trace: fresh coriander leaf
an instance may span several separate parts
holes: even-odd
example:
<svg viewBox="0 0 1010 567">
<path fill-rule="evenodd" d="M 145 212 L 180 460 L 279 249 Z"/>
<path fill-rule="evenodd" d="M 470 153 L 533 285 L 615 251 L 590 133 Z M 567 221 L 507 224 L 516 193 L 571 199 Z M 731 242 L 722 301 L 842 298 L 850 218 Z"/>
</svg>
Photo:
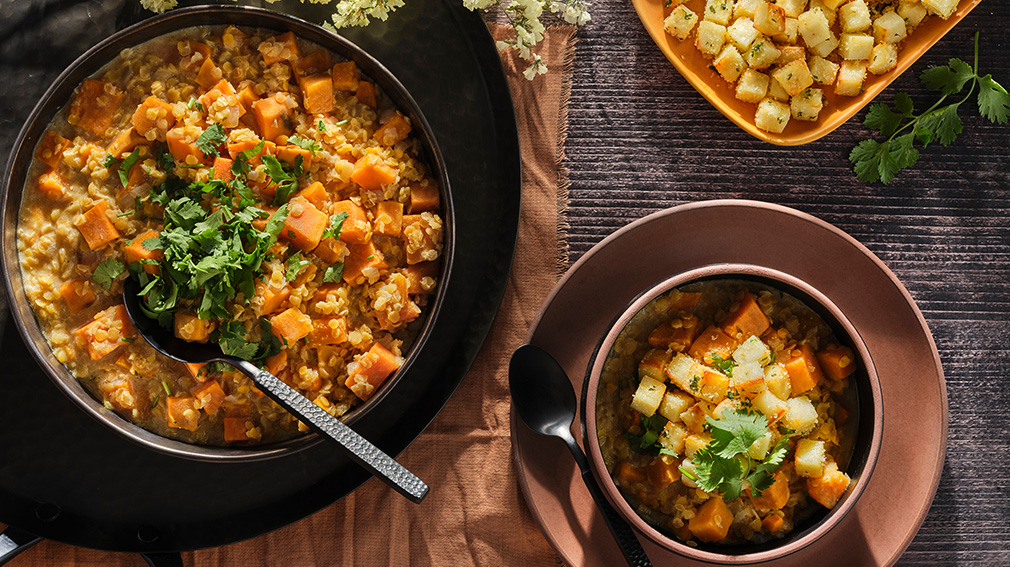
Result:
<svg viewBox="0 0 1010 567">
<path fill-rule="evenodd" d="M 897 137 L 892 140 L 889 152 L 894 159 L 899 169 L 907 168 L 912 166 L 918 161 L 919 153 L 914 147 L 914 133 L 910 133 Z"/>
<path fill-rule="evenodd" d="M 175 164 L 173 156 L 167 151 L 164 145 L 160 144 L 157 147 L 156 160 L 158 167 L 167 174 L 172 172 Z"/>
<path fill-rule="evenodd" d="M 904 93 L 896 93 L 894 100 L 895 108 L 906 117 L 911 117 L 914 112 L 914 103 L 908 94 Z"/>
<path fill-rule="evenodd" d="M 327 268 L 324 272 L 323 279 L 323 283 L 337 283 L 341 281 L 344 264 L 342 263 L 336 263 Z"/>
<path fill-rule="evenodd" d="M 980 78 L 979 83 L 980 88 L 977 101 L 980 114 L 992 122 L 1000 124 L 1005 124 L 1010 116 L 1010 96 L 1005 89 L 991 77 L 991 74 Z"/>
<path fill-rule="evenodd" d="M 339 239 L 342 229 L 342 223 L 348 218 L 349 214 L 345 211 L 332 216 L 329 225 L 323 234 L 323 238 L 330 238 Z"/>
<path fill-rule="evenodd" d="M 130 171 L 133 167 L 140 159 L 140 152 L 139 148 L 135 148 L 128 157 L 123 160 L 118 169 L 118 175 L 123 187 L 127 186 L 129 182 L 128 176 Z"/>
<path fill-rule="evenodd" d="M 934 132 L 934 138 L 940 143 L 945 146 L 949 146 L 961 132 L 963 128 L 963 123 L 958 114 L 960 103 L 956 103 L 939 109 L 920 118 L 922 126 Z"/>
<path fill-rule="evenodd" d="M 215 123 L 205 129 L 197 139 L 195 143 L 198 149 L 206 155 L 210 157 L 214 157 L 218 155 L 218 146 L 226 140 L 226 136 L 224 128 L 220 123 Z"/>
<path fill-rule="evenodd" d="M 295 280 L 302 269 L 311 264 L 310 260 L 303 259 L 300 252 L 296 252 L 288 258 L 285 278 L 287 282 L 292 282 Z"/>
<path fill-rule="evenodd" d="M 110 169 L 120 163 L 120 160 L 116 158 L 110 153 L 108 153 L 103 161 L 103 165 L 106 169 Z"/>
<path fill-rule="evenodd" d="M 322 119 L 319 119 L 317 125 L 317 130 L 321 132 L 326 132 L 327 130 L 325 124 Z"/>
<path fill-rule="evenodd" d="M 920 74 L 920 80 L 928 89 L 941 91 L 943 95 L 947 96 L 961 91 L 966 83 L 974 79 L 975 73 L 971 66 L 963 61 L 955 58 L 950 60 L 948 66 L 940 66 L 927 69 Z"/>
<path fill-rule="evenodd" d="M 882 136 L 889 137 L 897 130 L 903 117 L 903 114 L 893 112 L 883 103 L 874 103 L 870 108 L 864 120 L 864 125 L 868 128 L 878 130 Z"/>
<path fill-rule="evenodd" d="M 789 449 L 789 433 L 782 437 L 761 463 L 757 465 L 755 472 L 748 476 L 747 480 L 750 483 L 755 496 L 761 496 L 762 492 L 768 489 L 774 483 L 773 474 L 780 467 Z"/>
<path fill-rule="evenodd" d="M 720 418 L 714 419 L 710 417 L 706 418 L 707 427 L 713 436 L 713 440 L 710 444 L 711 450 L 720 457 L 730 458 L 747 452 L 753 443 L 764 436 L 768 430 L 767 419 L 764 415 L 756 413 L 749 413 L 737 410 L 723 412 Z"/>
<path fill-rule="evenodd" d="M 713 360 L 713 366 L 729 377 L 732 377 L 733 368 L 736 366 L 736 362 L 731 359 L 724 359 L 717 354 L 713 354 L 712 358 Z"/>
<path fill-rule="evenodd" d="M 298 135 L 288 138 L 288 142 L 311 152 L 314 153 L 322 150 L 322 146 L 315 141 Z"/>
<path fill-rule="evenodd" d="M 884 156 L 888 156 L 889 142 L 882 143 L 872 139 L 862 140 L 850 153 L 849 159 L 854 165 L 854 169 L 859 180 L 869 183 L 881 181 L 881 164 Z"/>
<path fill-rule="evenodd" d="M 106 290 L 110 290 L 113 280 L 127 270 L 121 262 L 111 258 L 109 258 L 99 263 L 92 275 L 92 280 Z"/>
<path fill-rule="evenodd" d="M 274 206 L 278 206 L 287 202 L 290 197 L 298 188 L 298 183 L 297 178 L 301 175 L 300 159 L 296 158 L 296 162 L 293 171 L 289 172 L 277 158 L 270 155 L 266 154 L 260 157 L 266 167 L 267 174 L 277 186 L 273 202 Z"/>
<path fill-rule="evenodd" d="M 253 360 L 259 347 L 256 343 L 251 343 L 246 339 L 244 326 L 241 322 L 235 321 L 228 321 L 221 324 L 218 333 L 218 341 L 224 354 L 237 357 L 246 360 Z"/>
</svg>

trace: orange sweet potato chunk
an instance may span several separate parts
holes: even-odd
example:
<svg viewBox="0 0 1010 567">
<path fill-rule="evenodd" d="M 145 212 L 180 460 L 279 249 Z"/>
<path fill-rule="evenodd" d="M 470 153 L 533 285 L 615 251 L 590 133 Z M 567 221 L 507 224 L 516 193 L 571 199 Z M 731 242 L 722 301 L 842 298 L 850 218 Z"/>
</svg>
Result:
<svg viewBox="0 0 1010 567">
<path fill-rule="evenodd" d="M 325 114 L 333 111 L 335 102 L 334 99 L 334 90 L 332 78 L 329 73 L 322 73 L 300 78 L 299 84 L 303 97 L 303 105 L 306 111 L 311 114 Z"/>
<path fill-rule="evenodd" d="M 433 294 L 440 265 L 436 262 L 422 262 L 416 264 L 408 265 L 405 270 L 405 274 L 408 280 L 408 294 L 418 295 Z"/>
<path fill-rule="evenodd" d="M 287 358 L 287 351 L 282 351 L 272 356 L 271 356 L 266 359 L 266 369 L 272 374 L 276 375 L 286 366 Z"/>
<path fill-rule="evenodd" d="M 374 343 L 368 351 L 360 356 L 356 361 L 349 366 L 349 375 L 344 385 L 362 400 L 367 400 L 386 379 L 401 366 L 402 361 L 379 343 Z"/>
<path fill-rule="evenodd" d="M 412 183 L 409 185 L 410 193 L 410 197 L 409 214 L 418 214 L 422 212 L 435 212 L 439 210 L 440 206 L 440 199 L 438 187 L 431 183 L 427 185 L 422 185 L 419 183 Z"/>
<path fill-rule="evenodd" d="M 207 381 L 210 377 L 209 373 L 205 368 L 208 363 L 184 363 L 184 365 L 196 381 L 202 383 Z"/>
<path fill-rule="evenodd" d="M 692 345 L 700 331 L 700 320 L 696 317 L 692 315 L 685 317 L 676 317 L 670 321 L 656 327 L 650 334 L 648 338 L 649 344 L 655 348 L 664 349 L 672 349 L 676 352 L 682 352 Z"/>
<path fill-rule="evenodd" d="M 128 265 L 138 261 L 147 260 L 161 261 L 164 257 L 164 253 L 162 249 L 149 250 L 144 245 L 145 240 L 155 238 L 159 236 L 158 232 L 149 229 L 139 235 L 128 245 L 124 249 L 124 255 Z M 152 264 L 143 264 L 144 271 L 150 274 L 156 274 L 160 273 L 160 269 L 158 265 Z"/>
<path fill-rule="evenodd" d="M 441 237 L 438 227 L 438 222 L 430 212 L 417 215 L 404 215 L 402 223 L 402 235 L 408 264 L 414 264 L 426 261 L 434 261 L 440 255 Z"/>
<path fill-rule="evenodd" d="M 196 138 L 188 139 L 187 135 L 183 132 L 182 128 L 176 128 L 169 131 L 166 135 L 166 139 L 169 151 L 173 158 L 182 162 L 186 162 L 187 156 L 192 155 L 196 157 L 197 161 L 202 162 L 206 159 L 205 155 L 196 145 Z"/>
<path fill-rule="evenodd" d="M 168 427 L 196 431 L 199 421 L 199 411 L 196 405 L 196 398 L 191 397 L 169 396 L 166 400 L 166 419 Z"/>
<path fill-rule="evenodd" d="M 228 416 L 222 420 L 224 429 L 224 440 L 229 443 L 241 442 L 250 440 L 246 425 L 249 420 L 245 417 Z"/>
<path fill-rule="evenodd" d="M 357 89 L 355 92 L 355 96 L 361 103 L 369 106 L 375 108 L 377 107 L 377 98 L 375 88 L 373 83 L 366 81 L 359 81 Z"/>
<path fill-rule="evenodd" d="M 271 328 L 271 332 L 285 344 L 291 344 L 307 336 L 313 329 L 311 318 L 307 315 L 294 308 L 290 308 L 270 318 Z"/>
<path fill-rule="evenodd" d="M 176 311 L 174 319 L 174 328 L 175 336 L 183 340 L 191 342 L 206 342 L 209 338 L 211 333 L 215 327 L 214 323 L 210 320 L 200 319 L 195 313 L 187 311 Z"/>
<path fill-rule="evenodd" d="M 167 102 L 161 100 L 154 96 L 149 96 L 145 101 L 138 106 L 131 119 L 131 123 L 136 132 L 143 136 L 150 130 L 155 129 L 161 131 L 167 131 L 173 127 L 176 119 L 172 112 L 172 106 Z M 159 127 L 159 120 L 164 120 L 163 127 Z"/>
<path fill-rule="evenodd" d="M 780 471 L 775 473 L 773 477 L 774 481 L 770 487 L 764 490 L 760 497 L 752 497 L 752 501 L 755 507 L 760 510 L 775 510 L 782 509 L 788 501 L 790 494 L 788 480 L 785 474 Z"/>
<path fill-rule="evenodd" d="M 363 156 L 355 162 L 351 175 L 351 180 L 367 190 L 377 191 L 382 189 L 383 186 L 395 181 L 397 177 L 397 172 L 392 168 L 384 163 L 383 159 L 376 154 L 369 153 Z"/>
<path fill-rule="evenodd" d="M 307 169 L 311 165 L 313 158 L 312 152 L 295 145 L 287 145 L 276 147 L 276 156 L 279 160 L 283 161 L 292 166 L 296 164 L 298 157 L 301 157 L 303 169 Z"/>
<path fill-rule="evenodd" d="M 286 283 L 278 289 L 267 282 L 259 280 L 255 284 L 255 293 L 259 300 L 254 303 L 254 310 L 258 316 L 268 315 L 277 311 L 290 294 L 290 289 Z"/>
<path fill-rule="evenodd" d="M 784 520 L 779 515 L 768 515 L 762 521 L 762 526 L 765 531 L 771 534 L 779 532 L 783 528 Z"/>
<path fill-rule="evenodd" d="M 201 409 L 208 415 L 214 414 L 223 404 L 225 400 L 226 394 L 220 384 L 215 380 L 210 380 L 190 390 L 193 396 L 201 402 Z"/>
<path fill-rule="evenodd" d="M 374 268 L 381 271 L 388 266 L 383 255 L 371 240 L 364 244 L 348 243 L 349 254 L 345 257 L 342 277 L 345 282 L 354 285 L 364 282 L 368 279 L 364 274 L 365 269 Z"/>
<path fill-rule="evenodd" d="M 363 244 L 369 241 L 371 237 L 371 226 L 367 217 L 366 211 L 351 200 L 345 200 L 335 203 L 332 210 L 334 215 L 338 215 L 342 213 L 346 213 L 348 217 L 343 220 L 339 240 L 349 243 Z"/>
<path fill-rule="evenodd" d="M 260 45 L 259 50 L 263 56 L 264 62 L 268 66 L 280 61 L 297 61 L 300 55 L 296 40 L 292 32 L 288 32 L 281 35 L 275 36 L 270 38 Z"/>
<path fill-rule="evenodd" d="M 328 225 L 329 217 L 317 209 L 313 204 L 303 197 L 293 197 L 290 202 L 288 212 L 284 226 L 281 231 L 280 236 L 289 240 L 296 247 L 305 252 L 309 252 L 317 247 Z"/>
<path fill-rule="evenodd" d="M 109 204 L 105 201 L 101 201 L 87 211 L 80 220 L 76 221 L 75 225 L 84 237 L 89 247 L 94 250 L 101 246 L 118 238 L 121 235 L 108 218 L 106 212 Z"/>
<path fill-rule="evenodd" d="M 295 197 L 302 197 L 311 203 L 318 209 L 322 209 L 330 198 L 323 184 L 317 181 L 312 183 L 295 194 Z"/>
<path fill-rule="evenodd" d="M 647 474 L 650 481 L 657 490 L 660 490 L 680 479 L 681 475 L 679 468 L 680 461 L 673 461 L 669 463 L 663 458 L 659 457 L 654 460 L 647 468 Z"/>
<path fill-rule="evenodd" d="M 623 460 L 618 466 L 616 474 L 617 478 L 627 484 L 642 482 L 646 480 L 647 476 L 643 470 Z"/>
<path fill-rule="evenodd" d="M 752 294 L 746 291 L 737 306 L 727 317 L 723 322 L 722 329 L 727 335 L 742 342 L 751 336 L 761 336 L 770 326 L 769 320 L 755 300 Z"/>
<path fill-rule="evenodd" d="M 212 170 L 212 176 L 214 179 L 218 179 L 227 183 L 233 179 L 231 168 L 234 162 L 233 160 L 219 156 L 216 156 L 213 163 Z"/>
<path fill-rule="evenodd" d="M 841 380 L 849 376 L 855 371 L 856 367 L 855 357 L 852 352 L 848 347 L 836 345 L 830 345 L 816 353 L 816 357 L 824 374 L 833 380 Z"/>
<path fill-rule="evenodd" d="M 322 239 L 317 247 L 313 249 L 313 253 L 326 263 L 331 264 L 340 261 L 345 245 L 340 241 L 331 237 L 327 237 Z"/>
<path fill-rule="evenodd" d="M 406 118 L 401 114 L 398 111 L 391 119 L 377 129 L 372 137 L 381 144 L 388 147 L 393 146 L 407 137 L 411 130 L 411 126 Z"/>
<path fill-rule="evenodd" d="M 275 141 L 281 136 L 290 136 L 293 132 L 293 124 L 288 107 L 275 97 L 269 97 L 252 102 L 254 118 L 260 135 L 264 139 Z"/>
<path fill-rule="evenodd" d="M 332 87 L 336 90 L 352 93 L 357 91 L 359 86 L 357 65 L 351 61 L 336 63 L 331 70 Z"/>
<path fill-rule="evenodd" d="M 329 51 L 325 49 L 319 49 L 310 53 L 300 56 L 293 64 L 296 74 L 301 76 L 312 75 L 323 72 L 328 72 L 331 67 L 331 57 Z"/>
<path fill-rule="evenodd" d="M 181 57 L 179 64 L 180 70 L 188 73 L 194 71 L 198 70 L 205 60 L 209 59 L 211 55 L 210 47 L 206 44 L 190 40 L 183 40 L 177 43 L 177 47 L 178 53 Z"/>
<path fill-rule="evenodd" d="M 714 542 L 725 538 L 733 521 L 733 514 L 729 511 L 728 507 L 720 496 L 716 495 L 710 498 L 699 508 L 697 513 L 688 523 L 689 529 L 694 536 L 705 542 Z"/>
<path fill-rule="evenodd" d="M 41 175 L 37 182 L 37 187 L 39 191 L 49 199 L 58 201 L 66 199 L 66 182 L 61 174 L 57 170 L 53 169 Z"/>
<path fill-rule="evenodd" d="M 81 278 L 70 280 L 62 284 L 59 289 L 59 293 L 67 305 L 68 309 L 71 313 L 76 313 L 91 304 L 96 300 L 96 296 L 91 288 L 89 280 Z"/>
<path fill-rule="evenodd" d="M 51 130 L 47 130 L 40 141 L 36 150 L 35 157 L 52 168 L 56 167 L 62 158 L 62 153 L 70 146 L 70 141 L 59 134 Z"/>
<path fill-rule="evenodd" d="M 792 350 L 792 355 L 784 364 L 785 368 L 790 380 L 792 396 L 797 396 L 813 388 L 823 375 L 812 349 L 805 343 Z"/>
<path fill-rule="evenodd" d="M 398 236 L 402 233 L 403 210 L 403 204 L 396 201 L 381 201 L 376 207 L 373 222 L 373 227 L 374 233 L 389 236 Z"/>
<path fill-rule="evenodd" d="M 112 84 L 102 81 L 86 78 L 78 89 L 77 93 L 71 103 L 67 122 L 102 138 L 112 123 L 116 113 L 123 101 L 125 94 Z"/>
<path fill-rule="evenodd" d="M 308 334 L 308 345 L 337 345 L 347 341 L 348 336 L 347 329 L 347 323 L 345 317 L 330 317 L 328 318 L 314 319 L 312 322 L 313 330 Z"/>
<path fill-rule="evenodd" d="M 850 479 L 847 474 L 839 471 L 835 463 L 830 463 L 825 469 L 823 476 L 812 478 L 808 478 L 806 482 L 809 495 L 817 502 L 830 509 L 834 507 L 845 492 L 850 483 Z"/>
<path fill-rule="evenodd" d="M 697 337 L 688 350 L 688 354 L 694 358 L 701 360 L 707 364 L 711 364 L 716 355 L 725 360 L 730 359 L 733 351 L 738 346 L 738 341 L 730 337 L 720 329 L 714 325 L 707 328 Z"/>
<path fill-rule="evenodd" d="M 136 337 L 136 330 L 123 304 L 116 304 L 96 314 L 92 321 L 80 327 L 73 332 L 78 338 L 84 342 L 90 357 L 94 360 L 101 359 Z"/>
</svg>

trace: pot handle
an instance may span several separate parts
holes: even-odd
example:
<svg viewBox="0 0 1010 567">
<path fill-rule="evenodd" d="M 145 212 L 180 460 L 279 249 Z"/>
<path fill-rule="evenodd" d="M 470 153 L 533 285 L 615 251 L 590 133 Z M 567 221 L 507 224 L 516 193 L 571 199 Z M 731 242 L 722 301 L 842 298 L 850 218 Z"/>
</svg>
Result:
<svg viewBox="0 0 1010 567">
<path fill-rule="evenodd" d="M 141 556 L 150 567 L 184 567 L 180 552 L 167 552 L 165 553 L 142 553 Z"/>
<path fill-rule="evenodd" d="M 19 554 L 32 546 L 42 540 L 42 538 L 31 533 L 9 525 L 0 535 L 0 566 L 5 564 Z"/>
</svg>

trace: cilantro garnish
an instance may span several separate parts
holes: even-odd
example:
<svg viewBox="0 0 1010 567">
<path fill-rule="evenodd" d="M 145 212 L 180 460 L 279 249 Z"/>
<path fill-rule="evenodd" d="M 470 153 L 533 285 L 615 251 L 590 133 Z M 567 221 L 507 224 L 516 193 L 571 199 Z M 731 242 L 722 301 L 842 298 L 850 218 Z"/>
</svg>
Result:
<svg viewBox="0 0 1010 567">
<path fill-rule="evenodd" d="M 733 368 L 736 366 L 736 362 L 731 359 L 724 359 L 717 354 L 712 354 L 713 366 L 729 377 L 732 377 Z"/>
<path fill-rule="evenodd" d="M 757 441 L 769 433 L 767 418 L 761 414 L 737 410 L 725 411 L 719 419 L 707 418 L 706 428 L 711 432 L 713 440 L 695 453 L 691 460 L 695 466 L 696 474 L 692 474 L 682 468 L 681 472 L 696 483 L 701 489 L 710 492 L 718 491 L 722 493 L 724 500 L 730 501 L 739 497 L 746 483 L 757 497 L 772 485 L 774 473 L 781 464 L 788 450 L 788 436 L 783 436 L 761 461 L 756 461 L 749 456 L 749 449 Z"/>
<path fill-rule="evenodd" d="M 303 259 L 300 252 L 296 252 L 288 258 L 285 278 L 287 282 L 293 282 L 302 270 L 302 269 L 311 264 L 311 260 Z"/>
<path fill-rule="evenodd" d="M 288 142 L 311 152 L 314 153 L 322 150 L 322 146 L 315 141 L 298 135 L 288 138 Z"/>
<path fill-rule="evenodd" d="M 331 216 L 329 225 L 323 234 L 322 238 L 330 238 L 339 239 L 342 229 L 343 222 L 348 218 L 349 214 L 345 211 Z"/>
<path fill-rule="evenodd" d="M 935 140 L 946 147 L 951 144 L 964 127 L 958 113 L 960 106 L 969 99 L 978 87 L 977 102 L 979 114 L 994 123 L 1005 124 L 1010 116 L 1010 94 L 989 75 L 978 75 L 978 54 L 979 34 L 977 31 L 974 38 L 974 65 L 969 64 L 959 59 L 950 59 L 948 65 L 927 69 L 920 76 L 920 80 L 928 89 L 940 91 L 942 97 L 921 114 L 915 114 L 913 101 L 906 93 L 898 93 L 894 98 L 894 111 L 882 102 L 871 106 L 864 120 L 865 126 L 880 133 L 885 140 L 868 139 L 861 142 L 850 152 L 849 159 L 859 180 L 870 183 L 878 181 L 889 183 L 900 170 L 910 167 L 919 160 L 919 151 L 913 146 L 916 140 L 924 147 Z M 958 101 L 944 105 L 948 97 L 959 94 L 970 83 L 969 92 Z"/>
<path fill-rule="evenodd" d="M 349 121 L 347 118 L 336 123 L 335 122 L 335 126 L 341 126 L 345 125 L 349 123 Z"/>
<path fill-rule="evenodd" d="M 301 156 L 297 156 L 295 160 L 295 164 L 292 171 L 288 171 L 283 163 L 273 156 L 268 154 L 264 154 L 261 159 L 265 166 L 267 174 L 276 186 L 273 205 L 278 206 L 287 202 L 290 197 L 298 188 L 298 178 L 301 174 L 302 166 L 301 168 L 302 160 Z"/>
<path fill-rule="evenodd" d="M 668 421 L 668 420 L 657 412 L 651 416 L 641 418 L 639 423 L 642 433 L 638 435 L 633 434 L 629 432 L 625 432 L 625 436 L 629 441 L 631 448 L 636 451 L 654 456 L 664 454 L 676 456 L 675 453 L 663 447 L 658 441 L 660 436 Z"/>
<path fill-rule="evenodd" d="M 198 149 L 206 155 L 210 157 L 218 156 L 218 146 L 226 140 L 226 136 L 224 128 L 220 123 L 214 123 L 203 131 L 197 139 L 195 143 Z"/>
<path fill-rule="evenodd" d="M 206 112 L 202 104 L 194 97 L 189 100 L 187 104 L 187 108 L 191 110 L 195 109 L 200 111 L 202 113 Z"/>
<path fill-rule="evenodd" d="M 127 270 L 122 263 L 114 259 L 110 258 L 101 262 L 96 268 L 91 279 L 103 288 L 107 290 L 111 289 L 112 282 L 121 274 Z"/>
<path fill-rule="evenodd" d="M 336 283 L 341 281 L 344 264 L 342 263 L 336 263 L 327 268 L 324 272 L 323 279 L 323 283 Z"/>
<path fill-rule="evenodd" d="M 127 158 L 120 160 L 116 158 L 111 154 L 107 154 L 102 166 L 108 169 L 116 168 L 117 173 L 123 187 L 127 186 L 129 182 L 129 172 L 133 167 L 141 158 L 139 148 L 135 148 Z"/>
<path fill-rule="evenodd" d="M 321 132 L 326 132 L 327 130 L 325 124 L 322 119 L 319 119 L 317 125 L 317 129 Z"/>
</svg>

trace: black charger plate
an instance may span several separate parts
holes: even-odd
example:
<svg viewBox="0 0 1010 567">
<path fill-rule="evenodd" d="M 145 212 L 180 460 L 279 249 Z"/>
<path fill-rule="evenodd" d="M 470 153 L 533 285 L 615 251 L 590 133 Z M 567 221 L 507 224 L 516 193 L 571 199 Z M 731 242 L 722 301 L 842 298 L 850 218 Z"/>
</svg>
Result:
<svg viewBox="0 0 1010 567">
<path fill-rule="evenodd" d="M 0 402 L 0 521 L 54 540 L 92 548 L 150 553 L 211 547 L 253 537 L 298 520 L 348 494 L 370 476 L 325 443 L 287 457 L 260 462 L 228 464 L 201 463 L 159 454 L 126 441 L 79 410 L 37 367 L 7 315 L 0 347 Z M 521 185 L 518 138 L 510 94 L 494 45 L 480 16 L 466 11 L 458 0 L 412 0 L 383 22 L 342 33 L 384 63 L 412 93 L 434 130 L 447 162 L 457 216 L 454 270 L 437 330 L 411 375 L 384 399 L 382 415 L 368 415 L 354 427 L 387 453 L 398 455 L 432 420 L 458 386 L 483 343 L 499 305 L 511 265 L 518 226 Z M 53 77 L 78 54 L 110 33 L 97 15 L 112 16 L 119 28 L 146 16 L 133 1 L 112 0 L 81 2 L 29 0 L 21 12 L 3 15 L 7 23 L 0 30 L 0 63 L 6 77 L 11 70 L 37 77 L 40 66 Z M 5 154 L 25 117 L 49 81 L 34 85 L 18 79 L 0 82 L 0 100 L 11 101 L 13 115 L 0 122 L 0 150 Z M 321 21 L 326 7 L 289 2 L 269 5 L 311 21 Z M 65 32 L 44 46 L 31 40 L 54 28 Z"/>
</svg>

